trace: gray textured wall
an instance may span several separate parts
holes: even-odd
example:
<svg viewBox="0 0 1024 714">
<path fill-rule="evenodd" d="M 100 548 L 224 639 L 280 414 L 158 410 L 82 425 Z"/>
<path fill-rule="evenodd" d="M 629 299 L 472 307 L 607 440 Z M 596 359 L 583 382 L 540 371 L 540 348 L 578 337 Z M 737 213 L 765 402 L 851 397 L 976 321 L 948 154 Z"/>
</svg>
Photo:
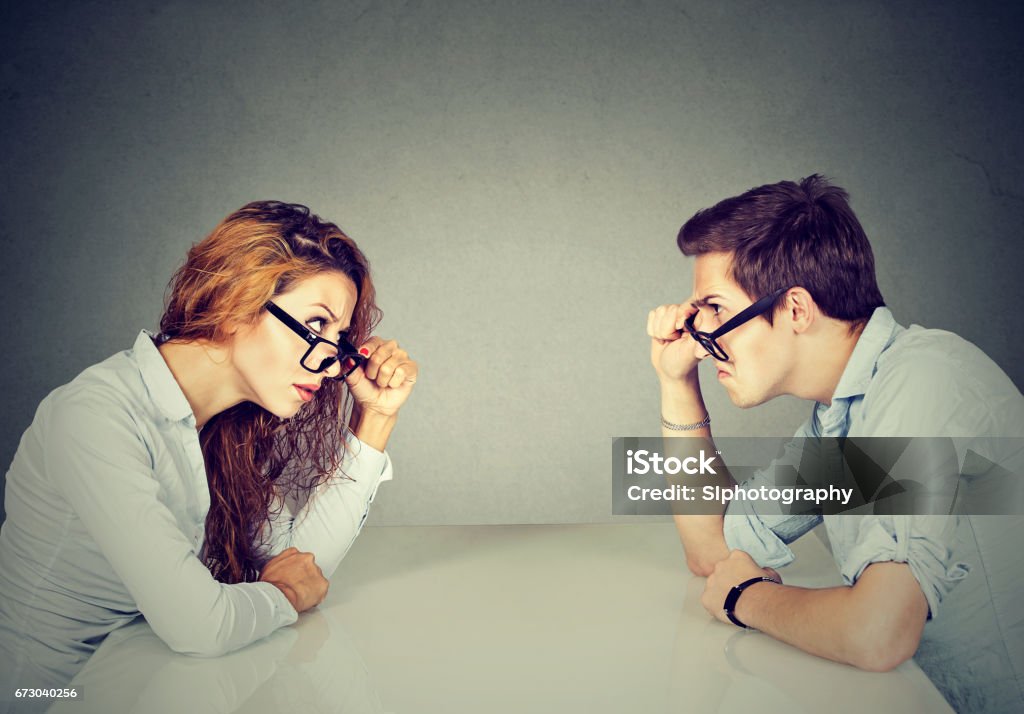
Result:
<svg viewBox="0 0 1024 714">
<path fill-rule="evenodd" d="M 692 267 L 674 248 L 674 233 L 693 211 L 755 185 L 822 171 L 848 189 L 875 247 L 881 287 L 898 320 L 954 330 L 981 346 L 1023 385 L 1018 277 L 1024 251 L 1024 73 L 1021 13 L 1012 3 L 908 2 L 415 2 L 178 2 L 9 3 L 0 22 L 0 239 L 3 243 L 3 415 L 0 421 L 0 460 L 8 464 L 40 398 L 88 365 L 130 345 L 139 328 L 156 326 L 166 281 L 189 247 L 230 211 L 257 197 L 301 201 L 347 230 L 371 257 L 386 318 L 380 333 L 398 338 L 423 363 L 423 377 L 391 443 L 397 478 L 378 499 L 372 519 L 379 524 L 610 521 L 610 437 L 657 433 L 658 401 L 643 329 L 647 309 L 688 294 Z M 707 398 L 719 434 L 790 434 L 810 407 L 792 400 L 739 412 L 714 385 Z"/>
</svg>

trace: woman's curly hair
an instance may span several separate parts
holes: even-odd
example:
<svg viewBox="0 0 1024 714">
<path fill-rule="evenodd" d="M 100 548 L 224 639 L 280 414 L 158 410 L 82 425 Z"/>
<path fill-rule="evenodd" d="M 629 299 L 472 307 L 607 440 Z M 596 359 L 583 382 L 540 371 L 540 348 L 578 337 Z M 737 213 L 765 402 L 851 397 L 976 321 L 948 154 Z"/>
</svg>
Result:
<svg viewBox="0 0 1024 714">
<path fill-rule="evenodd" d="M 354 242 L 334 224 L 320 219 L 305 206 L 274 201 L 252 202 L 225 218 L 205 239 L 192 247 L 183 266 L 172 276 L 160 325 L 160 342 L 226 341 L 228 324 L 254 325 L 271 298 L 290 289 L 296 282 L 325 271 L 339 272 L 352 279 L 358 294 L 348 335 L 356 345 L 365 340 L 381 319 L 367 261 Z M 291 419 L 282 420 L 252 402 L 243 402 L 215 416 L 202 428 L 200 439 L 209 486 L 210 502 L 201 557 L 218 580 L 228 583 L 255 581 L 267 558 L 268 521 L 274 509 L 279 509 L 286 494 L 302 499 L 337 472 L 345 452 L 345 431 L 351 411 L 348 392 L 341 382 L 325 380 L 312 401 Z"/>
</svg>

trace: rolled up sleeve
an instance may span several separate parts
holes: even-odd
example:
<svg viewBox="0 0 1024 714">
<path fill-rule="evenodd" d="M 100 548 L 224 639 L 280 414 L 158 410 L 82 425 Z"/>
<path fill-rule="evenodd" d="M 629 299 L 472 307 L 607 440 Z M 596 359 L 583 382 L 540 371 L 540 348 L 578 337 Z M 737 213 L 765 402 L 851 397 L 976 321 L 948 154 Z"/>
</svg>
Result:
<svg viewBox="0 0 1024 714">
<path fill-rule="evenodd" d="M 749 508 L 749 504 L 731 504 L 724 518 L 724 534 L 728 548 L 745 551 L 762 567 L 778 568 L 787 565 L 796 558 L 788 545 L 821 522 L 821 517 L 811 515 L 789 516 L 761 516 Z"/>
<path fill-rule="evenodd" d="M 970 572 L 970 566 L 962 562 L 952 562 L 954 540 L 959 517 L 955 516 L 863 516 L 856 519 L 857 534 L 853 547 L 847 551 L 839 567 L 845 583 L 852 586 L 870 564 L 878 562 L 895 562 L 906 563 L 920 586 L 929 606 L 929 618 L 935 617 L 942 599 Z"/>
<path fill-rule="evenodd" d="M 777 568 L 788 564 L 796 558 L 788 545 L 812 529 L 822 521 L 821 515 L 792 515 L 769 512 L 770 507 L 758 501 L 734 500 L 728 504 L 723 525 L 725 539 L 729 548 L 745 551 L 762 567 Z M 805 427 L 786 446 L 782 455 L 764 468 L 757 471 L 754 476 L 738 485 L 742 489 L 759 489 L 762 485 L 773 486 L 779 484 L 775 476 L 781 471 L 797 469 L 803 457 L 808 432 Z"/>
</svg>

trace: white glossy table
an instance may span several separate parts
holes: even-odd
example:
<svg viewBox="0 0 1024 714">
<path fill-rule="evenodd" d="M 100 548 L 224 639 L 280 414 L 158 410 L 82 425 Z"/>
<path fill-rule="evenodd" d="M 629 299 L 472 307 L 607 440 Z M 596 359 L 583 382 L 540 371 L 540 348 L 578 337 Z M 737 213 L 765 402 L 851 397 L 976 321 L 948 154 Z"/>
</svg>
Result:
<svg viewBox="0 0 1024 714">
<path fill-rule="evenodd" d="M 605 525 L 429 527 L 367 527 L 333 578 L 327 601 L 295 624 L 250 647 L 217 659 L 196 659 L 172 653 L 141 620 L 111 635 L 72 683 L 83 690 L 83 700 L 58 702 L 52 712 L 346 712 L 690 712 L 943 712 L 951 709 L 913 662 L 886 674 L 868 673 L 810 656 L 758 633 L 745 632 L 713 620 L 699 605 L 704 580 L 688 574 L 673 525 L 664 522 Z M 831 586 L 840 582 L 826 547 L 812 534 L 795 543 L 798 561 L 781 572 L 789 584 Z"/>
</svg>

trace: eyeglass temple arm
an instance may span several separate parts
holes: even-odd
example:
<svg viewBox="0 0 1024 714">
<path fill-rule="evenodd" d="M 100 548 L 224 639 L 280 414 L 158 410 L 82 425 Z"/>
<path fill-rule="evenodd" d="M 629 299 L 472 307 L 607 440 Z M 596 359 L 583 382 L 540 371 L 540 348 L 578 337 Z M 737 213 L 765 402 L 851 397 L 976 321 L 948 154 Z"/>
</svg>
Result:
<svg viewBox="0 0 1024 714">
<path fill-rule="evenodd" d="M 269 302 L 265 304 L 266 309 L 272 313 L 294 332 L 303 338 L 310 346 L 314 345 L 319 338 L 313 334 L 310 330 L 293 318 L 287 313 L 273 303 Z"/>
<path fill-rule="evenodd" d="M 729 320 L 708 336 L 712 339 L 715 339 L 764 312 L 778 297 L 790 288 L 785 288 L 764 296 L 754 303 L 743 310 L 733 318 Z"/>
</svg>

